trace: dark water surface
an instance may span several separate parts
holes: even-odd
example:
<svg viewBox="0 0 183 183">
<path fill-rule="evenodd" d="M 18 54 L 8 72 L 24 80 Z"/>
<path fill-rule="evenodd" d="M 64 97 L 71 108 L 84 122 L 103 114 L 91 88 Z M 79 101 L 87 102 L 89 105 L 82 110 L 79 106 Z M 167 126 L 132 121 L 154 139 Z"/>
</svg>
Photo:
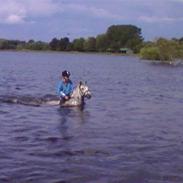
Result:
<svg viewBox="0 0 183 183">
<path fill-rule="evenodd" d="M 92 99 L 87 101 L 84 109 L 72 108 L 60 108 L 56 106 L 46 106 L 36 107 L 0 102 L 0 182 L 25 183 L 83 183 L 87 182 L 98 183 L 183 183 L 183 67 L 175 67 L 160 65 L 154 65 L 142 62 L 134 57 L 130 57 L 84 54 L 13 52 L 0 52 L 0 96 L 6 97 L 11 96 L 23 97 L 28 95 L 34 97 L 42 96 L 50 94 L 54 95 L 56 86 L 60 72 L 64 69 L 70 70 L 72 74 L 72 79 L 75 84 L 80 80 L 86 80 L 93 94 Z"/>
</svg>

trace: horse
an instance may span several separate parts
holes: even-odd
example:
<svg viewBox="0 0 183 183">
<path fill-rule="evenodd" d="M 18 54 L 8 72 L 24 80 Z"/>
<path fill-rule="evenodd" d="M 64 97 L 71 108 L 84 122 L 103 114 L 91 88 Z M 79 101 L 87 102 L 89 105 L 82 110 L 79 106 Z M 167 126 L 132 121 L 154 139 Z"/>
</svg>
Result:
<svg viewBox="0 0 183 183">
<path fill-rule="evenodd" d="M 83 106 L 85 103 L 84 99 L 86 99 L 84 98 L 90 99 L 92 95 L 91 94 L 91 90 L 90 92 L 88 85 L 87 87 L 86 81 L 84 84 L 81 80 L 79 83 L 74 89 L 69 100 L 65 101 L 64 103 L 60 103 L 60 106 L 63 107 L 68 107 Z"/>
</svg>

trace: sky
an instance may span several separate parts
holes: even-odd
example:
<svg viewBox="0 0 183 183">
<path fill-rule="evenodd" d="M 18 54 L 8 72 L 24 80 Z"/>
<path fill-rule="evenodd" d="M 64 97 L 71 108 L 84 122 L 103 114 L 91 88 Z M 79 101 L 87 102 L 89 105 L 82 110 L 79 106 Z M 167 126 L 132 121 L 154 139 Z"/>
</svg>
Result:
<svg viewBox="0 0 183 183">
<path fill-rule="evenodd" d="M 59 38 L 68 37 L 72 40 L 73 39 L 82 37 L 86 38 L 91 36 L 95 36 L 106 32 L 108 27 L 112 25 L 127 25 L 132 24 L 142 29 L 142 35 L 145 40 L 153 40 L 160 37 L 169 38 L 179 38 L 183 37 L 183 0 L 0 0 L 0 38 L 10 39 L 29 40 L 31 39 L 45 41 L 51 41 L 54 37 Z"/>
</svg>

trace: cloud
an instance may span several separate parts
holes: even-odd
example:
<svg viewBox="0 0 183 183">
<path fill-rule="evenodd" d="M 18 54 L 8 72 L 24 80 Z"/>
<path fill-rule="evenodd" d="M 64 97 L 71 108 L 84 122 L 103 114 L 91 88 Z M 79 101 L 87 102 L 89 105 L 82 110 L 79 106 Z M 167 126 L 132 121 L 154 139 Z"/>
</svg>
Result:
<svg viewBox="0 0 183 183">
<path fill-rule="evenodd" d="M 48 39 L 55 36 L 67 35 L 67 31 L 72 34 L 72 37 L 94 35 L 98 34 L 106 30 L 108 26 L 116 24 L 133 24 L 141 27 L 143 31 L 150 35 L 159 34 L 158 29 L 154 29 L 154 25 L 167 29 L 166 27 L 178 27 L 179 33 L 182 29 L 183 13 L 183 0 L 128 0 L 130 1 L 122 0 L 0 0 L 0 21 L 1 31 L 0 29 L 1 36 L 14 37 L 18 34 L 18 37 L 32 37 Z M 17 24 L 27 24 L 24 26 L 13 26 Z M 175 33 L 175 30 L 171 31 Z M 166 30 L 161 32 L 167 32 Z M 43 31 L 48 30 L 50 31 Z"/>
<path fill-rule="evenodd" d="M 63 7 L 63 11 L 68 12 L 66 11 L 71 12 L 72 12 L 72 14 L 78 13 L 79 14 L 84 14 L 86 16 L 101 18 L 118 19 L 122 19 L 125 17 L 116 14 L 113 12 L 111 12 L 106 9 L 100 7 L 96 7 L 91 5 L 87 5 L 72 3 L 69 3 L 65 4 L 61 4 L 59 5 Z"/>
<path fill-rule="evenodd" d="M 170 0 L 173 2 L 179 2 L 183 3 L 183 0 Z"/>
<path fill-rule="evenodd" d="M 61 9 L 53 0 L 10 0 L 3 1 L 5 0 L 0 0 L 0 23 L 9 24 L 15 24 L 24 23 L 29 19 L 33 18 L 34 17 L 40 17 L 49 16 L 62 10 Z"/>
<path fill-rule="evenodd" d="M 92 8 L 94 7 L 88 9 L 94 14 L 92 15 L 94 15 L 98 17 L 104 18 L 119 19 L 124 19 L 124 17 L 114 13 L 112 13 L 101 8 Z"/>
<path fill-rule="evenodd" d="M 155 1 L 133 0 L 133 3 L 128 1 L 120 0 L 115 0 L 112 3 L 110 0 L 90 1 L 77 0 L 75 1 L 71 0 L 66 1 L 52 0 L 0 0 L 0 23 L 9 24 L 15 24 L 35 22 L 41 17 L 43 18 L 52 17 L 57 14 L 62 18 L 62 14 L 75 18 L 75 15 L 81 16 L 81 18 L 86 17 L 102 19 L 108 20 L 121 21 L 142 21 L 147 23 L 158 22 L 171 22 L 176 21 L 176 18 L 174 18 L 173 11 L 171 8 L 172 3 L 183 3 L 183 0 L 158 0 L 158 5 Z M 177 20 L 181 21 L 182 21 L 182 17 Z M 181 10 L 178 10 L 179 14 L 181 14 Z M 178 16 L 181 17 L 181 15 Z"/>
<path fill-rule="evenodd" d="M 28 0 L 24 1 L 26 0 L 21 0 L 24 4 L 27 11 L 27 14 L 33 16 L 33 15 L 38 16 L 49 16 L 55 14 L 55 13 L 63 11 L 62 6 L 61 8 L 60 4 L 53 0 Z"/>
<path fill-rule="evenodd" d="M 175 17 L 177 18 L 171 17 L 164 17 L 150 16 L 141 16 L 138 18 L 141 22 L 142 21 L 149 23 L 164 22 L 168 22 L 166 23 L 170 22 L 171 23 L 172 22 L 183 21 L 183 17 L 178 17 L 180 18 Z"/>
<path fill-rule="evenodd" d="M 54 16 L 55 14 L 59 14 L 60 17 L 62 13 L 70 15 L 73 17 L 77 14 L 79 16 L 94 18 L 109 19 L 115 19 L 120 20 L 124 19 L 124 17 L 101 7 L 96 7 L 97 3 L 90 4 L 90 5 L 86 3 L 84 5 L 83 3 L 68 2 L 65 3 L 60 1 L 54 0 L 9 0 L 3 1 L 5 0 L 0 0 L 0 23 L 7 24 L 18 24 L 36 22 L 40 17 L 45 18 Z"/>
<path fill-rule="evenodd" d="M 15 24 L 24 23 L 31 19 L 35 19 L 41 17 L 49 17 L 55 14 L 60 13 L 58 14 L 65 13 L 67 14 L 69 12 L 73 15 L 77 13 L 78 14 L 85 14 L 85 15 L 98 17 L 105 18 L 121 18 L 121 17 L 109 12 L 106 10 L 101 8 L 97 8 L 93 6 L 89 6 L 78 3 L 63 3 L 59 1 L 53 0 L 9 0 L 3 1 L 5 0 L 0 0 L 0 23 L 9 24 Z"/>
<path fill-rule="evenodd" d="M 7 1 L 5 4 L 5 1 L 0 0 L 0 5 L 1 3 L 0 10 L 0 22 L 3 23 L 7 23 L 9 24 L 14 23 L 18 23 L 23 22 L 23 17 L 24 19 L 25 12 L 23 8 L 20 4 L 18 4 L 13 1 Z"/>
<path fill-rule="evenodd" d="M 5 23 L 6 22 L 10 24 L 17 24 L 25 22 L 24 21 L 24 17 L 17 15 L 12 15 L 14 14 L 10 15 L 5 19 Z"/>
</svg>

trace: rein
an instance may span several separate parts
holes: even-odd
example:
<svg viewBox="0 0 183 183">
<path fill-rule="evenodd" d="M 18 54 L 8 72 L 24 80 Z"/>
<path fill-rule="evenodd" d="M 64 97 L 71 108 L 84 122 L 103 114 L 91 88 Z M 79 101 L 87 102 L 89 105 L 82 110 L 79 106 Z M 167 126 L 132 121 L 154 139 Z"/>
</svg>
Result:
<svg viewBox="0 0 183 183">
<path fill-rule="evenodd" d="M 88 91 L 89 90 L 85 90 L 84 93 L 81 88 L 81 86 L 79 86 L 79 91 L 81 96 L 83 97 L 87 95 Z"/>
</svg>

